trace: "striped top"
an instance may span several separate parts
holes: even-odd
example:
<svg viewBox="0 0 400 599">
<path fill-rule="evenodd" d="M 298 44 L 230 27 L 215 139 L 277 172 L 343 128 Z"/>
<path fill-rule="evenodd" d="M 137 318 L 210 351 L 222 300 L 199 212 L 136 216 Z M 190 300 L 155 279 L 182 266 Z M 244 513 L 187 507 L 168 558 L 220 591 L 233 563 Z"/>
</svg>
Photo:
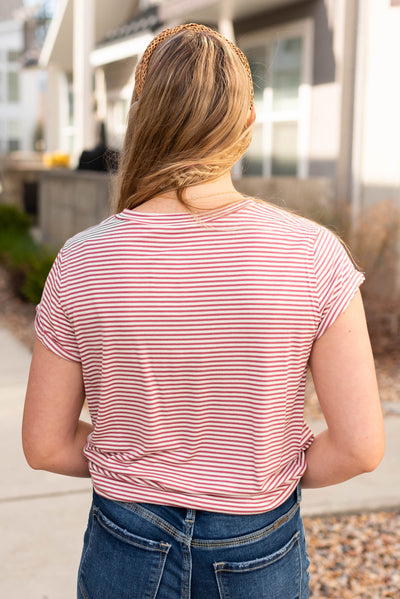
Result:
<svg viewBox="0 0 400 599">
<path fill-rule="evenodd" d="M 364 278 L 353 266 L 341 244 L 326 228 L 270 205 L 247 199 L 201 216 L 201 224 L 189 214 L 148 214 L 126 210 L 71 238 L 60 251 L 49 275 L 37 312 L 36 329 L 39 338 L 47 348 L 67 359 L 81 362 L 87 400 L 94 428 L 84 449 L 96 491 L 107 498 L 124 501 L 139 501 L 236 514 L 260 513 L 278 506 L 291 494 L 305 470 L 305 452 L 314 438 L 303 417 L 306 371 L 312 344 L 348 305 Z"/>
</svg>

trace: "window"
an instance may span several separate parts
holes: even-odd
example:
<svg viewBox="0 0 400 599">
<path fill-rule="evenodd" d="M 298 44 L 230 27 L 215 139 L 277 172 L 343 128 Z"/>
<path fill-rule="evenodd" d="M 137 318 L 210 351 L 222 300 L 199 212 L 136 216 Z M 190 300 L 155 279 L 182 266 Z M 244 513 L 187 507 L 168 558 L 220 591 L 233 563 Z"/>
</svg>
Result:
<svg viewBox="0 0 400 599">
<path fill-rule="evenodd" d="M 243 174 L 249 176 L 293 176 L 306 177 L 308 169 L 307 156 L 307 148 L 309 128 L 308 118 L 309 114 L 312 55 L 312 23 L 308 20 L 297 23 L 292 26 L 254 34 L 239 41 L 248 58 L 253 78 L 255 96 L 256 122 L 254 128 L 253 141 L 242 162 Z"/>
<path fill-rule="evenodd" d="M 16 151 L 20 149 L 20 138 L 21 128 L 20 121 L 14 119 L 7 122 L 7 151 Z"/>
<path fill-rule="evenodd" d="M 16 139 L 8 139 L 8 148 L 7 148 L 9 152 L 18 151 L 20 148 L 20 140 Z"/>
<path fill-rule="evenodd" d="M 16 50 L 8 50 L 7 54 L 7 58 L 9 63 L 16 63 L 18 62 L 21 55 L 21 52 Z"/>
<path fill-rule="evenodd" d="M 8 86 L 8 102 L 18 102 L 20 94 L 19 93 L 19 76 L 18 72 L 12 71 L 7 72 Z"/>
</svg>

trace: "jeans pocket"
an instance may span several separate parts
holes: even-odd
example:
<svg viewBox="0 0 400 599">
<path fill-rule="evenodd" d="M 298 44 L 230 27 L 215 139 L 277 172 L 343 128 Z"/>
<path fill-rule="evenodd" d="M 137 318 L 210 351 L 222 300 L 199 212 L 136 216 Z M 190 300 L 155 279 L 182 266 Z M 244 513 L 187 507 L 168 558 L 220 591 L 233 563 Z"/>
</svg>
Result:
<svg viewBox="0 0 400 599">
<path fill-rule="evenodd" d="M 285 545 L 273 553 L 264 557 L 244 562 L 218 562 L 213 564 L 221 599 L 279 599 L 303 599 L 301 592 L 301 578 L 302 574 L 301 551 L 299 540 L 301 534 L 297 531 Z"/>
<path fill-rule="evenodd" d="M 136 535 L 119 526 L 104 515 L 98 508 L 94 508 L 90 533 L 82 559 L 78 575 L 78 596 L 87 599 L 155 599 L 158 591 L 170 545 L 166 542 L 149 540 Z"/>
</svg>

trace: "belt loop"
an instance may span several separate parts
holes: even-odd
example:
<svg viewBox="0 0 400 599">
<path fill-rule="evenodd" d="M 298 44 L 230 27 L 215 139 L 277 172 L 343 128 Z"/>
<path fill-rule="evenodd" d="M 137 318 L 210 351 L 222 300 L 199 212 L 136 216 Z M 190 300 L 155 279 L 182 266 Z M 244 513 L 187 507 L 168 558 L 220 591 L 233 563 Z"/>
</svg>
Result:
<svg viewBox="0 0 400 599">
<path fill-rule="evenodd" d="M 300 484 L 298 484 L 296 488 L 296 501 L 299 505 L 300 504 L 302 497 L 302 492 Z"/>
<path fill-rule="evenodd" d="M 187 514 L 185 520 L 190 522 L 195 520 L 196 516 L 196 510 L 194 510 L 189 508 L 185 511 L 187 511 Z"/>
<path fill-rule="evenodd" d="M 184 523 L 184 534 L 191 539 L 193 535 L 193 531 L 195 523 L 196 515 L 196 510 L 191 509 L 187 509 L 187 514 Z"/>
</svg>

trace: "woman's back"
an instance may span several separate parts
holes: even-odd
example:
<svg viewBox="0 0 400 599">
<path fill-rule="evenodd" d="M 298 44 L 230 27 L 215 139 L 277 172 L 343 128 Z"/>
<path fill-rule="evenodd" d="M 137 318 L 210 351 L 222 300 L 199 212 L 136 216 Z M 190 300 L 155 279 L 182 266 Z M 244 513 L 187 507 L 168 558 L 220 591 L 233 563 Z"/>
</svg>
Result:
<svg viewBox="0 0 400 599">
<path fill-rule="evenodd" d="M 255 513 L 274 508 L 290 495 L 305 469 L 304 451 L 314 438 L 303 420 L 304 393 L 307 364 L 312 344 L 350 300 L 364 277 L 354 269 L 337 239 L 318 225 L 265 204 L 246 199 L 208 214 L 200 225 L 190 214 L 147 214 L 126 210 L 68 241 L 50 275 L 53 291 L 47 290 L 38 313 L 37 330 L 42 343 L 63 357 L 82 362 L 86 396 L 95 430 L 85 450 L 96 490 L 111 499 L 150 501 L 232 513 Z M 59 307 L 57 318 L 46 309 L 56 301 Z"/>
</svg>

